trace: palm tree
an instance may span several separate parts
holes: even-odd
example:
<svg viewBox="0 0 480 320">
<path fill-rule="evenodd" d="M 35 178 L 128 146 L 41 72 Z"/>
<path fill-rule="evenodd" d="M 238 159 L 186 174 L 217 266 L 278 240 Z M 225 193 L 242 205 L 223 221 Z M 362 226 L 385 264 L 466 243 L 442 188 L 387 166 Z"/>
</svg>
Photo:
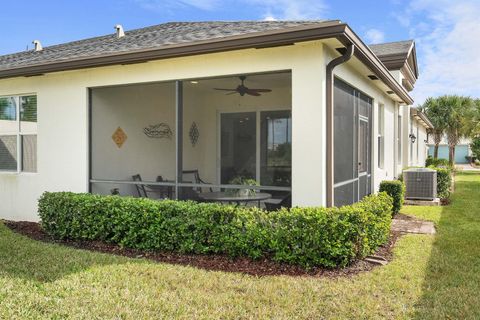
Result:
<svg viewBox="0 0 480 320">
<path fill-rule="evenodd" d="M 428 98 L 420 108 L 425 113 L 432 123 L 434 127 L 430 132 L 433 136 L 433 140 L 435 145 L 434 150 L 434 158 L 438 159 L 438 148 L 444 134 L 446 134 L 449 148 L 449 162 L 453 167 L 455 156 L 455 148 L 461 137 L 470 137 L 474 135 L 477 130 L 480 134 L 480 126 L 477 119 L 480 117 L 480 106 L 479 102 L 470 98 L 456 95 L 445 95 L 435 98 Z"/>
<path fill-rule="evenodd" d="M 475 114 L 475 109 L 474 100 L 469 97 L 465 97 L 456 95 L 446 95 L 438 98 L 439 104 L 443 106 L 445 112 L 444 116 L 447 124 L 445 131 L 447 135 L 449 150 L 449 163 L 453 166 L 455 162 L 455 148 L 459 141 L 463 137 L 471 137 L 476 127 Z"/>
<path fill-rule="evenodd" d="M 445 131 L 447 127 L 447 124 L 445 116 L 445 111 L 443 107 L 439 102 L 439 99 L 430 97 L 418 108 L 424 112 L 432 123 L 434 128 L 429 131 L 433 138 L 434 146 L 434 158 L 437 159 L 438 155 L 439 144 L 440 144 Z"/>
</svg>

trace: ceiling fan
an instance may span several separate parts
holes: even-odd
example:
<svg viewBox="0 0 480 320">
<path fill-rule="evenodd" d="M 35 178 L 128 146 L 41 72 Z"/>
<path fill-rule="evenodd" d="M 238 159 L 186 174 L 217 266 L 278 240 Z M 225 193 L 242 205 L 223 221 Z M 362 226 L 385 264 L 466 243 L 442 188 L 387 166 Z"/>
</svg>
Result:
<svg viewBox="0 0 480 320">
<path fill-rule="evenodd" d="M 252 89 L 245 86 L 244 83 L 246 79 L 246 76 L 240 76 L 239 79 L 241 80 L 241 84 L 237 86 L 238 87 L 234 89 L 218 88 L 214 88 L 214 90 L 224 91 L 228 91 L 230 92 L 226 94 L 228 95 L 235 94 L 240 94 L 240 96 L 244 96 L 245 94 L 253 96 L 261 96 L 260 92 L 261 93 L 265 93 L 273 91 L 270 89 Z"/>
</svg>

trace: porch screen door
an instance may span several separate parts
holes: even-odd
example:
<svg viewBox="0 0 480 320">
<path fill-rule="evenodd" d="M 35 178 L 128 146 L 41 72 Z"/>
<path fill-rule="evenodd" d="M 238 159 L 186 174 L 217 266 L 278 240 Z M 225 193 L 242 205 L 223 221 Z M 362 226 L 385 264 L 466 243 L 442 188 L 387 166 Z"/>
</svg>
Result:
<svg viewBox="0 0 480 320">
<path fill-rule="evenodd" d="M 347 205 L 357 202 L 367 195 L 371 193 L 371 127 L 371 119 L 372 99 L 339 79 L 335 79 L 334 100 L 334 155 L 335 159 L 334 168 L 334 202 L 335 206 Z"/>
</svg>

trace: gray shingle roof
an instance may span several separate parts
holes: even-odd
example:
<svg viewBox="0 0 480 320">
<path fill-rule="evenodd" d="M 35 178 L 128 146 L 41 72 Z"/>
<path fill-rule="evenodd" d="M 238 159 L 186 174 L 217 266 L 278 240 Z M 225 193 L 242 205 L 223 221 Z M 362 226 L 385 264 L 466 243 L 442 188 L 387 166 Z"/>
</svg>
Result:
<svg viewBox="0 0 480 320">
<path fill-rule="evenodd" d="M 194 43 L 198 41 L 213 40 L 235 36 L 285 29 L 301 26 L 314 25 L 320 25 L 326 21 L 317 20 L 313 21 L 247 21 L 225 22 L 171 22 L 125 32 L 125 37 L 117 38 L 114 32 L 108 35 L 62 44 L 44 47 L 42 51 L 37 52 L 33 50 L 0 56 L 0 71 L 50 63 L 60 62 L 78 59 L 125 53 L 139 50 L 158 49 L 169 45 Z"/>
<path fill-rule="evenodd" d="M 407 56 L 412 46 L 413 42 L 413 40 L 405 40 L 407 41 L 402 41 L 386 43 L 370 45 L 369 46 L 374 53 L 379 57 L 389 55 L 403 54 Z"/>
</svg>

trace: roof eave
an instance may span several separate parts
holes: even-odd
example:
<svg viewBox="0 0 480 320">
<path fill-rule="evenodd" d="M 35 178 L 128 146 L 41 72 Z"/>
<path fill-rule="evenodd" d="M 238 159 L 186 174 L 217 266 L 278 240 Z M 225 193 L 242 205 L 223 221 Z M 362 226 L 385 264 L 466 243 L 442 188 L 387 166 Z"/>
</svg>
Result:
<svg viewBox="0 0 480 320">
<path fill-rule="evenodd" d="M 210 40 L 206 40 L 193 43 L 171 45 L 157 49 L 140 50 L 58 62 L 33 65 L 24 67 L 0 70 L 0 79 L 24 76 L 34 76 L 53 72 L 77 70 L 87 68 L 126 64 L 139 63 L 154 60 L 236 50 L 252 48 L 261 48 L 287 45 L 299 42 L 336 38 L 345 45 L 354 44 L 356 47 L 355 54 L 357 58 L 367 65 L 386 85 L 390 87 L 405 104 L 413 104 L 413 100 L 405 89 L 395 80 L 386 67 L 370 49 L 346 24 L 338 21 L 327 21 L 318 26 L 301 26 L 292 28 L 288 31 L 282 30 L 277 30 Z"/>
</svg>

